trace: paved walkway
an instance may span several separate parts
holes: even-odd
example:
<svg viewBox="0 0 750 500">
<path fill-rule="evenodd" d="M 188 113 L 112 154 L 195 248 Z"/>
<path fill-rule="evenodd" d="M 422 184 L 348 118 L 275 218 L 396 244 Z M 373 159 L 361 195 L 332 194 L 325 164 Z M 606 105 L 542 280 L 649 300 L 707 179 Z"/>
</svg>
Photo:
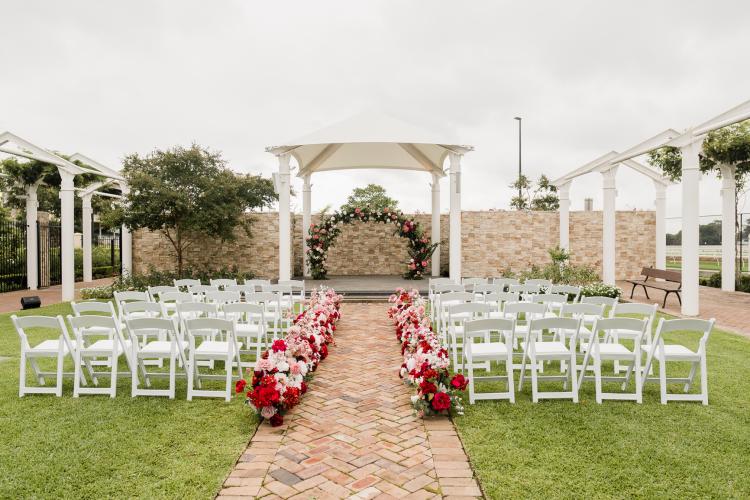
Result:
<svg viewBox="0 0 750 500">
<path fill-rule="evenodd" d="M 219 499 L 238 496 L 272 498 L 468 498 L 482 496 L 452 422 L 445 417 L 422 420 L 414 417 L 410 402 L 411 388 L 404 385 L 396 373 L 402 358 L 383 304 L 359 303 L 343 305 L 342 316 L 336 336 L 336 346 L 331 348 L 329 357 L 320 365 L 301 403 L 285 416 L 286 424 L 279 428 L 261 425 L 219 494 Z"/>
<path fill-rule="evenodd" d="M 716 288 L 699 286 L 700 318 L 715 318 L 719 328 L 750 336 L 750 293 L 736 292 L 725 292 Z M 661 311 L 676 316 L 681 316 L 680 305 L 674 294 L 670 294 L 665 308 L 661 308 L 664 296 L 662 291 L 649 289 L 650 300 L 646 298 L 642 287 L 638 287 L 632 300 L 645 303 L 658 303 Z M 629 300 L 632 285 L 620 280 L 617 284 L 623 291 L 623 299 Z"/>
<path fill-rule="evenodd" d="M 43 306 L 55 304 L 62 302 L 61 297 L 61 285 L 57 285 L 51 287 L 35 290 L 23 290 L 11 292 L 0 293 L 0 313 L 14 312 L 20 310 L 20 301 L 23 296 L 40 296 Z M 84 288 L 103 286 L 111 284 L 114 278 L 103 278 L 89 282 L 76 282 L 75 286 L 76 290 L 76 298 L 80 298 L 79 289 Z"/>
</svg>

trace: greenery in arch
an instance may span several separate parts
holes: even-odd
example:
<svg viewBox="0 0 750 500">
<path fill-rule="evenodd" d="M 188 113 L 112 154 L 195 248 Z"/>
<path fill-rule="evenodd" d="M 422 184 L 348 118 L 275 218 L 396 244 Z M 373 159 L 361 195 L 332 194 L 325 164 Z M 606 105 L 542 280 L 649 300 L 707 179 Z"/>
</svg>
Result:
<svg viewBox="0 0 750 500">
<path fill-rule="evenodd" d="M 390 197 L 386 192 L 385 188 L 380 185 L 371 183 L 363 188 L 355 188 L 352 193 L 348 198 L 346 203 L 342 205 L 341 210 L 346 211 L 352 211 L 358 207 L 368 207 L 372 210 L 381 210 L 387 208 L 391 210 L 398 210 L 398 201 Z"/>
<path fill-rule="evenodd" d="M 395 234 L 408 240 L 408 247 L 409 259 L 405 264 L 407 268 L 403 276 L 407 279 L 422 279 L 431 261 L 431 257 L 437 246 L 429 241 L 419 223 L 399 210 L 388 207 L 373 208 L 369 206 L 359 207 L 350 207 L 346 205 L 340 210 L 324 217 L 319 224 L 311 224 L 307 241 L 308 248 L 307 255 L 311 274 L 314 279 L 327 279 L 326 259 L 328 250 L 334 245 L 343 225 L 357 221 L 368 222 L 377 222 L 395 225 Z"/>
</svg>

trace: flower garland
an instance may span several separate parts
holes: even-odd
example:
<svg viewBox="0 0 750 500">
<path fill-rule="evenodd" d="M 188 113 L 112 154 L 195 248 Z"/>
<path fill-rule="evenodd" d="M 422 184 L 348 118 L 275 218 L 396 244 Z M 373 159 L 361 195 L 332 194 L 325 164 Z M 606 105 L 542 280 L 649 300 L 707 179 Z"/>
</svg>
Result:
<svg viewBox="0 0 750 500">
<path fill-rule="evenodd" d="M 449 370 L 450 360 L 448 351 L 442 344 L 438 335 L 434 332 L 425 308 L 425 302 L 417 290 L 408 291 L 400 288 L 388 299 L 392 305 L 387 312 L 395 326 L 397 339 L 401 342 L 404 359 L 399 375 L 406 383 L 414 386 L 416 391 L 412 398 L 412 404 L 418 416 L 455 413 L 462 416 L 463 408 L 461 393 L 468 386 L 468 379 L 461 374 L 451 375 Z"/>
<path fill-rule="evenodd" d="M 275 339 L 270 349 L 266 350 L 256 362 L 254 369 L 248 369 L 248 374 L 252 374 L 250 388 L 246 393 L 245 403 L 252 407 L 262 419 L 268 419 L 272 426 L 279 426 L 283 424 L 283 413 L 298 404 L 302 395 L 307 391 L 307 381 L 320 362 L 328 356 L 328 344 L 332 343 L 337 321 L 341 318 L 339 310 L 342 297 L 331 288 L 321 287 L 312 291 L 308 305 L 294 320 L 284 339 Z M 248 382 L 241 378 L 236 384 L 235 389 L 238 394 L 244 392 Z"/>
<path fill-rule="evenodd" d="M 334 243 L 341 231 L 341 226 L 355 221 L 391 223 L 397 227 L 395 234 L 408 239 L 408 251 L 410 259 L 407 263 L 407 270 L 404 274 L 405 279 L 421 279 L 431 261 L 431 257 L 437 246 L 426 237 L 419 223 L 403 214 L 400 210 L 382 209 L 371 209 L 367 207 L 350 210 L 336 212 L 325 218 L 318 224 L 311 224 L 306 242 L 308 247 L 307 254 L 311 274 L 314 279 L 327 279 L 326 260 L 327 252 Z"/>
</svg>

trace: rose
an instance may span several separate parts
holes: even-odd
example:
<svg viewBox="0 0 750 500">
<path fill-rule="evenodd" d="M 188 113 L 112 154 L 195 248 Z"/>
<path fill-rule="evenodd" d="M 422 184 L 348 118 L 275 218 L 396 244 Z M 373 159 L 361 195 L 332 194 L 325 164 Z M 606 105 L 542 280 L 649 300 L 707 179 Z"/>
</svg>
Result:
<svg viewBox="0 0 750 500">
<path fill-rule="evenodd" d="M 281 352 L 286 351 L 287 345 L 286 347 L 286 343 L 284 340 L 278 339 L 280 340 L 275 340 L 272 345 L 272 348 L 273 352 Z"/>
<path fill-rule="evenodd" d="M 451 403 L 450 396 L 443 392 L 436 393 L 431 402 L 432 408 L 437 411 L 442 411 L 450 409 Z"/>
<path fill-rule="evenodd" d="M 247 383 L 245 379 L 241 379 L 236 382 L 235 386 L 235 390 L 238 394 L 244 391 L 244 389 Z"/>
<path fill-rule="evenodd" d="M 429 381 L 426 380 L 420 383 L 420 389 L 423 394 L 437 393 L 437 388 L 435 384 Z"/>
<path fill-rule="evenodd" d="M 454 388 L 458 390 L 465 390 L 468 384 L 468 379 L 461 374 L 457 374 L 451 379 L 450 385 Z"/>
</svg>

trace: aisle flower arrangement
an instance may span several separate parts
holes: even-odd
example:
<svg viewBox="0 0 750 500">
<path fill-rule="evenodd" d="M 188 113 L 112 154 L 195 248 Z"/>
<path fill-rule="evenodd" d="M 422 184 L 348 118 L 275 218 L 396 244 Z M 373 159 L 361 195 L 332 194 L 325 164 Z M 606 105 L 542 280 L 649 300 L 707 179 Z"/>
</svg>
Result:
<svg viewBox="0 0 750 500">
<path fill-rule="evenodd" d="M 455 413 L 459 415 L 463 414 L 463 405 L 461 395 L 468 385 L 468 379 L 461 374 L 451 374 L 449 353 L 446 347 L 442 345 L 439 335 L 433 331 L 430 319 L 426 312 L 425 302 L 417 290 L 397 289 L 395 294 L 391 295 L 388 301 L 392 304 L 387 313 L 394 323 L 397 338 L 401 345 L 404 361 L 400 369 L 400 377 L 415 388 L 415 394 L 411 397 L 413 406 L 418 416 Z"/>
<path fill-rule="evenodd" d="M 388 224 L 392 224 L 396 227 L 395 234 L 408 240 L 407 250 L 410 258 L 405 262 L 407 269 L 403 276 L 407 279 L 421 279 L 430 264 L 432 255 L 438 244 L 433 244 L 424 232 L 419 223 L 399 210 L 387 208 L 375 209 L 366 206 L 361 208 L 347 209 L 336 212 L 325 218 L 318 224 L 312 224 L 308 230 L 307 245 L 307 254 L 311 273 L 314 279 L 327 279 L 326 258 L 329 248 L 334 245 L 335 240 L 340 233 L 342 225 L 357 221 L 366 222 L 378 222 Z"/>
<path fill-rule="evenodd" d="M 307 382 L 321 361 L 327 357 L 329 344 L 333 343 L 333 338 L 340 315 L 340 305 L 342 298 L 332 288 L 321 287 L 312 291 L 310 300 L 301 313 L 295 317 L 285 337 L 273 341 L 270 348 L 263 353 L 256 363 L 254 369 L 248 369 L 250 379 L 245 402 L 254 409 L 262 419 L 267 419 L 272 426 L 279 426 L 283 424 L 283 413 L 300 403 L 300 399 L 307 391 Z M 235 387 L 237 393 L 244 393 L 249 381 L 240 378 Z"/>
</svg>

